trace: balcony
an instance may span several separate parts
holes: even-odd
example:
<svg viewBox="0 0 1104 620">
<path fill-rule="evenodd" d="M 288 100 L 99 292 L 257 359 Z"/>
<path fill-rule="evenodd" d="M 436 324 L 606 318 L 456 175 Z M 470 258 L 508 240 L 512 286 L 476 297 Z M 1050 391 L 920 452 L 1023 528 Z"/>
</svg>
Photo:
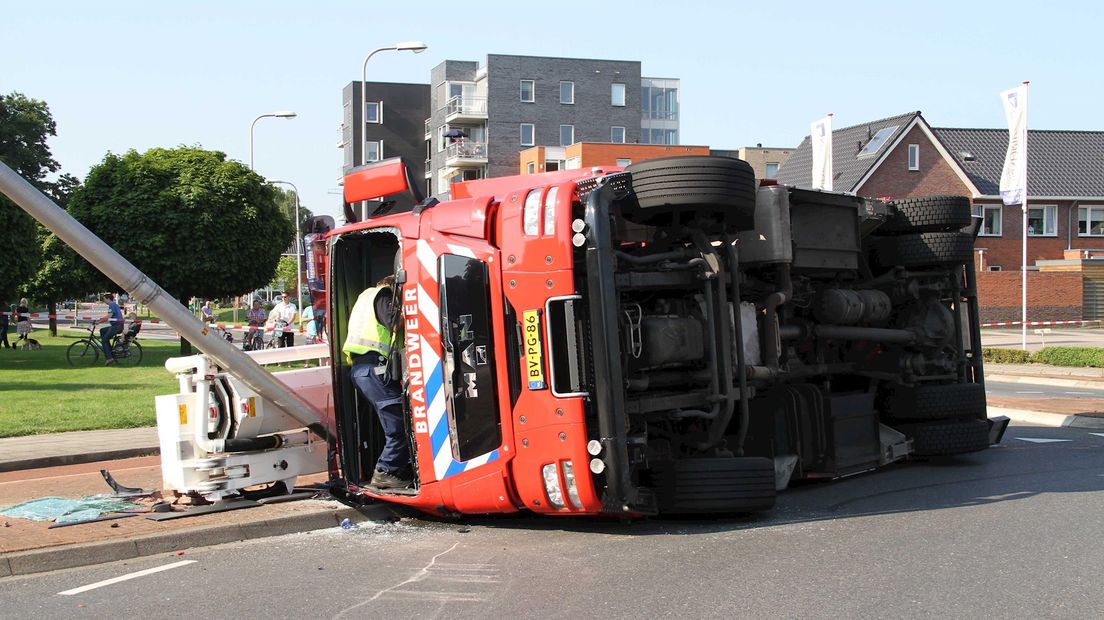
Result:
<svg viewBox="0 0 1104 620">
<path fill-rule="evenodd" d="M 488 164 L 487 147 L 487 143 L 464 140 L 448 145 L 446 149 L 446 165 L 452 167 L 465 167 L 482 166 Z"/>
<path fill-rule="evenodd" d="M 432 164 L 431 159 L 427 158 L 425 161 L 424 178 L 428 179 L 432 177 Z"/>
<path fill-rule="evenodd" d="M 424 140 L 428 141 L 432 139 L 432 127 L 431 123 L 432 119 L 427 117 L 424 124 L 425 125 L 424 130 Z"/>
<path fill-rule="evenodd" d="M 487 108 L 487 99 L 483 97 L 472 97 L 454 96 L 448 100 L 445 106 L 446 116 L 446 122 L 480 121 L 488 119 Z"/>
</svg>

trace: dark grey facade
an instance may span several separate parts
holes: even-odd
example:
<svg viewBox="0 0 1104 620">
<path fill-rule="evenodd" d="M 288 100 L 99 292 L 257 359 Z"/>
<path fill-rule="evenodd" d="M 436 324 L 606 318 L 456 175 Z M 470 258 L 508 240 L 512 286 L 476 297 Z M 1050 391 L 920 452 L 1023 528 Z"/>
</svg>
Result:
<svg viewBox="0 0 1104 620">
<path fill-rule="evenodd" d="M 350 82 L 343 89 L 343 112 L 341 146 L 343 150 L 342 174 L 363 163 L 364 147 L 367 142 L 376 142 L 377 160 L 399 156 L 406 161 L 414 177 L 420 180 L 424 175 L 425 146 L 424 131 L 425 127 L 424 120 L 430 116 L 430 87 L 426 84 L 415 84 L 366 82 L 366 100 L 377 104 L 378 122 L 364 123 L 365 107 L 361 103 L 361 81 Z"/>
<path fill-rule="evenodd" d="M 445 195 L 451 181 L 517 174 L 519 170 L 519 152 L 534 146 L 562 147 L 561 126 L 570 126 L 570 142 L 613 142 L 613 128 L 623 128 L 624 143 L 646 142 L 641 138 L 641 63 L 637 61 L 539 57 L 490 54 L 482 67 L 477 62 L 447 60 L 431 71 L 431 105 L 428 180 L 435 195 Z M 532 144 L 522 144 L 522 124 L 532 125 Z M 561 83 L 570 83 L 571 103 L 561 101 Z M 451 129 L 463 132 L 464 138 L 450 140 L 442 136 Z M 526 93 L 523 97 L 522 81 L 526 81 Z"/>
</svg>

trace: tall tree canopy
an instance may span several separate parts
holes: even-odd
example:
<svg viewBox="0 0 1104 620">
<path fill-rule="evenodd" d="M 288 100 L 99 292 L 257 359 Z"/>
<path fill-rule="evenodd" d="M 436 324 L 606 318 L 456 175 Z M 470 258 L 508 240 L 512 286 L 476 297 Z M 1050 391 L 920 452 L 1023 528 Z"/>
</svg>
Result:
<svg viewBox="0 0 1104 620">
<path fill-rule="evenodd" d="M 0 160 L 41 190 L 50 193 L 55 187 L 45 177 L 61 168 L 53 158 L 47 143 L 48 137 L 56 135 L 56 125 L 45 102 L 29 98 L 18 92 L 0 96 Z M 0 262 L 0 301 L 12 301 L 18 293 L 18 288 L 35 272 L 40 258 L 40 243 L 36 236 L 36 225 L 34 220 L 5 196 L 0 193 L 0 247 L 4 247 L 4 258 Z"/>
<path fill-rule="evenodd" d="M 193 147 L 181 147 L 173 149 L 154 148 L 144 153 L 108 154 L 101 163 L 91 169 L 84 184 L 75 191 L 68 206 L 71 214 L 178 299 L 223 297 L 244 293 L 269 283 L 280 256 L 293 239 L 294 227 L 277 205 L 277 190 L 239 162 L 227 160 L 224 153 Z"/>
</svg>

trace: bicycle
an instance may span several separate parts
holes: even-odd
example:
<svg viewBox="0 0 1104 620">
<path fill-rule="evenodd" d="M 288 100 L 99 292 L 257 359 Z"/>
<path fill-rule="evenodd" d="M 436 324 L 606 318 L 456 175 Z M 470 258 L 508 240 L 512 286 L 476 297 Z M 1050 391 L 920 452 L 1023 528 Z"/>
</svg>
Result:
<svg viewBox="0 0 1104 620">
<path fill-rule="evenodd" d="M 259 350 L 265 348 L 265 343 L 263 335 L 264 326 L 250 326 L 250 330 L 243 335 L 242 347 L 244 351 Z"/>
<path fill-rule="evenodd" d="M 273 331 L 271 333 L 269 338 L 264 341 L 264 349 L 283 348 L 284 346 L 281 336 L 285 330 L 290 329 L 287 322 L 283 321 L 276 321 Z"/>
<path fill-rule="evenodd" d="M 71 344 L 67 349 L 66 356 L 68 363 L 73 367 L 88 367 L 96 365 L 99 361 L 101 350 L 101 341 L 95 330 L 97 324 L 93 323 L 89 325 L 89 335 Z M 143 353 L 141 345 L 136 342 L 137 332 L 133 327 L 126 332 L 114 335 L 109 342 L 115 363 L 121 366 L 130 367 L 141 363 Z"/>
</svg>

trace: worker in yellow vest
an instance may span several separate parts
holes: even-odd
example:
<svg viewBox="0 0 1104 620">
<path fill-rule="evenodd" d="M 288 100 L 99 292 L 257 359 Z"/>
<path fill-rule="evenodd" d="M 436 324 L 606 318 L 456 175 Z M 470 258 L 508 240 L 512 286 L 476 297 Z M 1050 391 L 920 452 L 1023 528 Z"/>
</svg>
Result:
<svg viewBox="0 0 1104 620">
<path fill-rule="evenodd" d="M 385 436 L 385 443 L 377 462 L 370 484 L 378 488 L 406 488 L 412 485 L 412 472 L 409 446 L 405 436 L 405 425 L 403 419 L 401 384 L 395 375 L 398 371 L 389 372 L 388 368 L 398 366 L 388 364 L 388 355 L 399 355 L 403 334 L 393 334 L 392 326 L 399 325 L 394 308 L 394 276 L 388 276 L 360 294 L 351 311 L 346 338 L 342 350 L 351 365 L 351 379 L 364 397 L 371 402 L 376 411 Z"/>
</svg>

